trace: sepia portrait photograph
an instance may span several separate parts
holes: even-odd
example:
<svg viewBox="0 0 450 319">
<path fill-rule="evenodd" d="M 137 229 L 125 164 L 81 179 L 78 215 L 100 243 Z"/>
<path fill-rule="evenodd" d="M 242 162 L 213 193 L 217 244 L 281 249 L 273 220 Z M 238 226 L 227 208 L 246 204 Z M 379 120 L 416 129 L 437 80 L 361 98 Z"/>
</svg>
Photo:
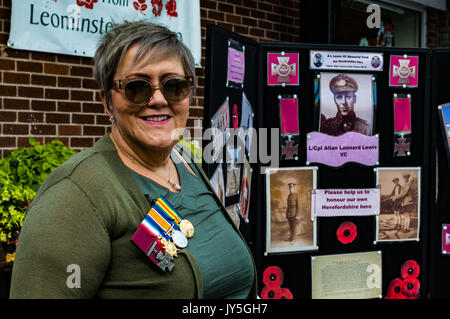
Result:
<svg viewBox="0 0 450 319">
<path fill-rule="evenodd" d="M 375 168 L 377 185 L 380 185 L 380 213 L 376 218 L 376 241 L 399 241 L 416 240 L 419 238 L 420 218 L 420 167 L 415 167 L 399 168 Z"/>
<path fill-rule="evenodd" d="M 319 132 L 333 136 L 338 136 L 350 132 L 355 132 L 367 135 L 372 135 L 372 131 L 374 112 L 374 78 L 372 74 L 342 73 L 337 73 L 321 72 L 316 81 L 320 81 L 320 84 L 316 86 L 318 90 L 320 109 L 320 115 Z"/>
<path fill-rule="evenodd" d="M 282 253 L 312 250 L 317 250 L 317 237 L 316 221 L 311 221 L 311 191 L 316 188 L 317 167 L 290 167 L 288 168 L 271 168 L 266 170 L 266 196 L 267 202 L 266 207 L 267 211 L 266 220 L 266 253 Z"/>
</svg>

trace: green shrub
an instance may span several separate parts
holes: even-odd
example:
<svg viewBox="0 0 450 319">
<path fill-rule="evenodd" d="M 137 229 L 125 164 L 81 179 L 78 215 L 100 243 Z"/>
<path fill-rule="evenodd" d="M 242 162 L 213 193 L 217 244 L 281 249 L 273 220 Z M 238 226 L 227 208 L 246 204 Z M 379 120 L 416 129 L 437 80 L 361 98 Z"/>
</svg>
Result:
<svg viewBox="0 0 450 319">
<path fill-rule="evenodd" d="M 43 145 L 31 137 L 29 139 L 30 147 L 26 148 L 21 147 L 8 153 L 0 159 L 0 240 L 4 251 L 10 254 L 14 252 L 27 207 L 34 197 L 39 187 L 51 172 L 69 158 L 77 152 L 65 146 L 62 142 L 56 139 Z"/>
</svg>

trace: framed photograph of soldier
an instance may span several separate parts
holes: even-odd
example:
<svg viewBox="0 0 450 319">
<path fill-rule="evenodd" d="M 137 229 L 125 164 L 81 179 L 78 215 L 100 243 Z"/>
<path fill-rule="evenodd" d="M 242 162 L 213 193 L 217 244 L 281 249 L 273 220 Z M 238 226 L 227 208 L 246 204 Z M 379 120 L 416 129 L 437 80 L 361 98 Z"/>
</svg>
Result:
<svg viewBox="0 0 450 319">
<path fill-rule="evenodd" d="M 266 253 L 284 253 L 313 250 L 317 250 L 317 229 L 316 220 L 311 220 L 311 191 L 316 188 L 317 178 L 317 167 L 291 167 L 287 168 L 268 168 L 266 171 Z"/>
<path fill-rule="evenodd" d="M 390 58 L 389 86 L 393 87 L 414 88 L 418 87 L 419 56 L 410 56 L 406 55 L 391 55 Z"/>
<path fill-rule="evenodd" d="M 386 167 L 384 168 L 375 168 L 376 178 L 376 182 L 380 189 L 380 214 L 376 216 L 376 237 L 375 242 L 385 242 L 419 240 L 420 221 L 421 181 L 421 167 Z"/>
<path fill-rule="evenodd" d="M 411 94 L 394 94 L 393 102 L 394 108 L 394 157 L 409 156 L 411 155 L 410 149 L 412 134 L 411 107 Z"/>
<path fill-rule="evenodd" d="M 319 132 L 332 136 L 339 136 L 348 132 L 354 132 L 366 135 L 372 135 L 376 105 L 376 89 L 374 74 L 321 72 L 316 77 L 317 85 L 315 94 L 320 113 Z"/>
<path fill-rule="evenodd" d="M 282 51 L 283 52 L 269 52 L 267 56 L 267 85 L 270 86 L 299 86 L 299 53 L 286 52 Z"/>
</svg>

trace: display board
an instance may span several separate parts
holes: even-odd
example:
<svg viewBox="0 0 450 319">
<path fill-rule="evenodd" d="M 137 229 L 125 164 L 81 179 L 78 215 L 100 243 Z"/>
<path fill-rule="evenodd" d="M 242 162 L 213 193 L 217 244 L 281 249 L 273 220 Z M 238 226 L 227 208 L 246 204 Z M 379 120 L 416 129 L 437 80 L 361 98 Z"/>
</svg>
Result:
<svg viewBox="0 0 450 319">
<path fill-rule="evenodd" d="M 432 206 L 431 213 L 430 242 L 429 257 L 430 255 L 430 298 L 445 299 L 450 297 L 450 292 L 448 288 L 450 285 L 450 278 L 447 273 L 450 268 L 450 194 L 450 165 L 449 138 L 450 129 L 449 114 L 450 109 L 446 106 L 450 101 L 450 92 L 447 85 L 448 81 L 446 70 L 450 69 L 450 49 L 433 49 L 432 54 L 432 96 L 431 101 L 432 117 L 431 146 L 434 151 L 431 152 L 431 172 L 432 181 L 430 190 L 432 194 L 431 202 Z"/>
<path fill-rule="evenodd" d="M 227 56 L 229 38 L 253 48 L 245 52 L 244 90 L 254 113 L 253 151 L 245 153 L 248 158 L 258 159 L 252 165 L 253 170 L 247 223 L 240 224 L 253 248 L 259 274 L 259 296 L 264 299 L 288 298 L 301 299 L 390 298 L 426 298 L 428 290 L 428 233 L 431 201 L 430 184 L 430 51 L 426 49 L 334 46 L 290 43 L 256 43 L 216 26 L 209 25 L 207 36 L 204 130 L 217 125 L 217 118 L 225 119 L 224 127 L 239 128 L 238 122 L 233 124 L 234 101 L 224 103 L 225 98 L 240 89 L 229 88 L 225 80 L 230 69 Z M 227 176 L 225 163 L 206 163 L 204 167 L 212 181 L 217 184 L 217 167 L 222 167 L 222 174 Z M 235 198 L 225 196 L 228 205 Z M 211 140 L 204 140 L 204 144 L 211 145 Z"/>
</svg>

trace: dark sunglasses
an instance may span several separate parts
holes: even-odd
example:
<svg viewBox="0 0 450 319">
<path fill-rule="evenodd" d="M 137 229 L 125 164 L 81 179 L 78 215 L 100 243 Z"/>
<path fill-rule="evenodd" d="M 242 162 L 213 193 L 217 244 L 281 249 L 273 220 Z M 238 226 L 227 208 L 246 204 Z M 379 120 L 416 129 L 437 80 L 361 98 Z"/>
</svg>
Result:
<svg viewBox="0 0 450 319">
<path fill-rule="evenodd" d="M 120 79 L 113 82 L 112 89 L 120 91 L 124 96 L 128 102 L 137 105 L 143 105 L 148 103 L 151 99 L 155 91 L 160 89 L 165 99 L 169 102 L 178 102 L 184 100 L 189 94 L 193 84 L 193 76 L 182 76 L 180 77 L 170 77 L 162 80 L 158 87 L 153 87 L 151 83 L 148 79 L 142 78 Z"/>
</svg>

